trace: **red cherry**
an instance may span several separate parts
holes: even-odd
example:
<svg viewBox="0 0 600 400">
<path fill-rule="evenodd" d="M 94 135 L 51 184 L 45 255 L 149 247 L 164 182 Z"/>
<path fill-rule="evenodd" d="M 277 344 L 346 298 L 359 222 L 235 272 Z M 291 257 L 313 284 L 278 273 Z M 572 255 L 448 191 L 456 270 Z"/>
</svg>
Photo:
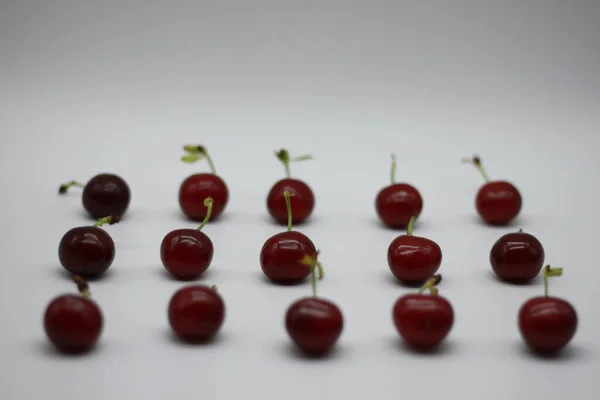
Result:
<svg viewBox="0 0 600 400">
<path fill-rule="evenodd" d="M 112 174 L 99 174 L 94 177 L 85 185 L 78 182 L 74 181 L 61 185 L 59 189 L 59 194 L 63 194 L 67 193 L 70 187 L 74 186 L 83 188 L 82 200 L 84 208 L 94 218 L 101 218 L 108 215 L 112 215 L 120 217 L 124 215 L 130 205 L 131 195 L 128 184 L 119 176 Z"/>
<path fill-rule="evenodd" d="M 179 192 L 179 203 L 182 210 L 187 217 L 193 220 L 202 221 L 206 216 L 206 208 L 203 203 L 204 199 L 211 197 L 214 201 L 213 205 L 212 216 L 213 219 L 218 218 L 224 210 L 228 202 L 229 196 L 229 191 L 223 179 L 216 175 L 214 165 L 205 147 L 199 146 L 186 145 L 183 149 L 189 153 L 181 158 L 183 162 L 192 163 L 206 158 L 212 173 L 203 173 L 191 175 L 182 182 Z"/>
<path fill-rule="evenodd" d="M 421 288 L 419 294 L 410 294 L 400 297 L 396 302 L 393 308 L 392 314 L 394 323 L 397 330 L 401 337 L 410 345 L 419 349 L 430 349 L 438 345 L 448 334 L 453 326 L 454 318 L 454 314 L 453 309 L 449 301 L 437 294 L 437 290 L 434 285 L 441 280 L 441 276 L 438 275 L 427 281 L 426 285 Z M 432 295 L 426 295 L 421 293 L 429 288 L 432 292 Z"/>
<path fill-rule="evenodd" d="M 322 266 L 317 261 L 317 255 L 305 255 L 302 261 L 311 268 L 311 278 L 313 293 L 313 297 L 300 299 L 293 303 L 287 310 L 285 320 L 286 329 L 290 337 L 299 349 L 309 355 L 321 356 L 327 353 L 334 345 L 340 336 L 343 329 L 343 316 L 339 307 L 330 301 L 318 298 L 316 294 L 316 280 L 322 278 Z"/>
<path fill-rule="evenodd" d="M 73 277 L 78 284 L 82 295 L 62 295 L 53 299 L 47 307 L 44 316 L 44 329 L 50 341 L 60 350 L 66 353 L 81 353 L 89 350 L 94 346 L 101 334 L 103 326 L 103 317 L 100 309 L 96 303 L 89 299 L 89 290 L 87 285 L 83 279 L 79 277 Z"/>
<path fill-rule="evenodd" d="M 86 226 L 73 228 L 65 233 L 60 242 L 58 250 L 60 263 L 69 273 L 87 278 L 94 278 L 100 276 L 111 266 L 115 256 L 115 246 L 114 242 L 110 236 L 105 230 L 99 227 L 106 223 L 111 224 L 119 222 L 119 217 L 113 216 L 109 216 L 98 220 L 94 226 Z"/>
<path fill-rule="evenodd" d="M 504 235 L 497 240 L 490 251 L 490 263 L 495 273 L 502 279 L 508 281 L 521 282 L 530 280 L 536 277 L 540 272 L 542 268 L 545 256 L 544 250 L 540 242 L 532 235 L 521 231 L 510 233 Z"/>
<path fill-rule="evenodd" d="M 548 266 L 544 269 L 545 297 L 535 297 L 528 300 L 523 304 L 519 312 L 518 321 L 521 334 L 526 344 L 535 352 L 545 354 L 554 353 L 565 347 L 572 339 L 576 331 L 578 323 L 578 316 L 573 306 L 565 300 L 558 298 L 548 296 L 547 282 L 548 276 L 558 276 L 562 275 L 562 268 L 551 268 Z"/>
<path fill-rule="evenodd" d="M 409 222 L 407 234 L 399 236 L 392 241 L 388 249 L 388 253 L 387 258 L 390 269 L 396 278 L 403 283 L 411 285 L 422 283 L 437 272 L 441 264 L 442 258 L 442 253 L 440 248 L 434 241 L 422 237 L 412 236 L 412 230 L 416 218 L 413 216 Z"/>
<path fill-rule="evenodd" d="M 292 231 L 292 225 L 293 217 L 291 197 L 293 195 L 288 191 L 284 191 L 283 196 L 285 202 L 287 206 L 288 224 L 288 231 L 276 234 L 267 240 L 261 249 L 260 258 L 261 267 L 265 275 L 274 282 L 285 284 L 299 282 L 308 276 L 311 270 L 309 265 L 301 262 L 301 260 L 305 254 L 316 254 L 316 249 L 313 243 L 308 237 L 301 233 L 296 231 Z"/>
<path fill-rule="evenodd" d="M 391 185 L 381 189 L 377 195 L 375 204 L 378 215 L 381 221 L 387 226 L 391 228 L 398 228 L 402 229 L 406 228 L 412 216 L 418 217 L 422 211 L 423 203 L 422 197 L 417 189 L 410 185 L 405 183 L 395 183 L 395 173 L 396 167 L 395 156 L 392 155 Z"/>
<path fill-rule="evenodd" d="M 479 157 L 476 156 L 470 159 L 465 159 L 462 161 L 471 163 L 480 171 L 483 177 L 486 182 L 479 190 L 476 197 L 476 209 L 482 219 L 489 225 L 504 225 L 516 218 L 520 211 L 522 206 L 522 198 L 519 192 L 515 186 L 509 182 L 505 181 L 490 181 L 482 165 Z"/>
<path fill-rule="evenodd" d="M 267 208 L 271 216 L 280 224 L 286 224 L 288 219 L 286 204 L 283 194 L 286 190 L 295 198 L 292 207 L 293 218 L 292 223 L 297 224 L 306 220 L 311 214 L 314 208 L 315 202 L 315 198 L 311 189 L 307 184 L 300 180 L 290 178 L 290 162 L 301 161 L 310 159 L 313 157 L 308 155 L 291 158 L 287 150 L 283 149 L 275 153 L 278 158 L 284 165 L 287 178 L 277 181 L 270 190 L 267 199 Z"/>
<path fill-rule="evenodd" d="M 197 229 L 179 229 L 172 231 L 165 236 L 161 244 L 161 258 L 163 265 L 172 275 L 178 279 L 183 280 L 195 279 L 207 270 L 212 260 L 214 251 L 213 244 L 209 237 L 200 231 L 207 223 L 211 216 L 211 211 L 213 202 L 212 198 L 208 197 L 204 201 L 207 210 L 205 219 Z"/>
<path fill-rule="evenodd" d="M 209 287 L 197 285 L 198 286 L 189 286 L 178 290 L 171 298 L 168 309 L 168 316 L 170 325 L 174 333 L 182 340 L 190 342 L 206 342 L 213 338 L 220 328 L 224 320 L 225 312 L 225 306 L 221 297 L 217 292 L 215 287 L 209 288 Z"/>
</svg>

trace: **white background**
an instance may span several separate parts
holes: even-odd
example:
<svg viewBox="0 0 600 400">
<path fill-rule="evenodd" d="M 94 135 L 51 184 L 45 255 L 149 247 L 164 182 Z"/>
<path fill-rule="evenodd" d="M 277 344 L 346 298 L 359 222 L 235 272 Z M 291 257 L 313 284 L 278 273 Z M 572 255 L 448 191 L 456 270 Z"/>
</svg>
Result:
<svg viewBox="0 0 600 400">
<path fill-rule="evenodd" d="M 365 399 L 593 399 L 600 357 L 597 248 L 600 97 L 600 1 L 225 1 L 4 1 L 0 1 L 0 186 L 2 194 L 0 256 L 0 399 Z M 257 259 L 267 237 L 281 230 L 266 215 L 265 196 L 272 183 L 284 175 L 272 151 L 284 146 L 297 155 L 311 152 L 316 159 L 292 166 L 292 174 L 310 183 L 318 199 L 313 219 L 300 229 L 319 247 L 326 272 L 319 293 L 341 305 L 346 325 L 335 354 L 318 362 L 299 357 L 291 347 L 283 325 L 284 311 L 293 300 L 310 293 L 309 284 L 283 288 L 265 282 Z M 133 199 L 124 222 L 108 228 L 117 245 L 117 257 L 106 278 L 93 283 L 92 293 L 105 314 L 105 330 L 96 351 L 84 357 L 60 357 L 47 343 L 41 323 L 45 306 L 55 295 L 74 291 L 58 263 L 57 246 L 64 231 L 87 223 L 77 189 L 65 198 L 56 194 L 59 183 L 72 179 L 85 180 L 102 171 L 119 173 L 130 183 Z M 213 264 L 199 282 L 218 285 L 228 309 L 220 339 L 210 346 L 192 347 L 176 343 L 169 335 L 165 309 L 172 293 L 183 285 L 164 274 L 159 257 L 160 240 L 171 229 L 196 226 L 182 218 L 177 202 L 178 185 L 190 173 L 207 170 L 206 164 L 186 165 L 179 162 L 182 143 L 206 144 L 232 195 L 223 220 L 204 228 L 216 246 Z M 373 205 L 376 192 L 388 182 L 390 152 L 398 154 L 398 179 L 419 187 L 425 206 L 414 233 L 437 241 L 443 250 L 441 294 L 452 301 L 457 319 L 445 347 L 433 355 L 414 354 L 401 346 L 390 317 L 394 301 L 409 290 L 395 283 L 385 261 L 388 243 L 398 234 L 377 224 Z M 524 350 L 516 324 L 517 309 L 529 297 L 543 293 L 541 278 L 526 286 L 509 286 L 495 280 L 488 262 L 489 249 L 500 235 L 521 228 L 537 236 L 545 247 L 548 263 L 566 268 L 564 276 L 551 281 L 551 292 L 574 303 L 581 321 L 571 347 L 556 359 L 538 359 Z M 458 160 L 475 152 L 481 155 L 491 177 L 509 179 L 520 188 L 525 202 L 515 225 L 503 228 L 484 227 L 476 217 L 473 198 L 482 181 L 476 170 Z"/>
</svg>

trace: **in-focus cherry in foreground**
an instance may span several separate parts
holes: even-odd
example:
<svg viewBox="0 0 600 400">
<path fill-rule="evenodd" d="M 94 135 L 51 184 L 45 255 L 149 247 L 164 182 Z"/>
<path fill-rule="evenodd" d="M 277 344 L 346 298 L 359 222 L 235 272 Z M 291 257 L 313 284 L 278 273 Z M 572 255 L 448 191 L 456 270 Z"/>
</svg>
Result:
<svg viewBox="0 0 600 400">
<path fill-rule="evenodd" d="M 522 198 L 520 193 L 512 183 L 505 181 L 490 181 L 487 174 L 482 165 L 481 160 L 477 155 L 473 157 L 463 159 L 463 162 L 471 163 L 479 170 L 486 182 L 479 190 L 476 197 L 476 209 L 482 219 L 489 225 L 504 225 L 516 218 L 520 211 L 522 206 Z"/>
<path fill-rule="evenodd" d="M 48 338 L 60 351 L 67 353 L 81 353 L 89 350 L 94 346 L 101 334 L 103 327 L 103 316 L 100 309 L 96 303 L 90 299 L 89 285 L 80 277 L 74 275 L 73 280 L 77 283 L 80 295 L 65 294 L 54 298 L 47 307 L 44 316 L 44 328 Z"/>
<path fill-rule="evenodd" d="M 344 325 L 343 316 L 339 307 L 330 301 L 317 297 L 316 286 L 317 279 L 322 279 L 322 266 L 317 260 L 317 253 L 303 256 L 301 261 L 310 267 L 313 296 L 300 299 L 295 302 L 288 308 L 285 319 L 286 329 L 290 337 L 299 349 L 308 355 L 317 356 L 325 355 L 334 346 L 341 334 Z"/>
<path fill-rule="evenodd" d="M 303 222 L 310 216 L 314 208 L 315 202 L 315 198 L 312 190 L 304 181 L 290 178 L 290 162 L 301 161 L 311 159 L 313 157 L 308 155 L 291 158 L 287 150 L 283 149 L 275 153 L 277 157 L 284 165 L 286 174 L 286 178 L 275 183 L 270 190 L 267 197 L 267 208 L 271 216 L 280 224 L 286 224 L 288 220 L 288 214 L 286 205 L 286 201 L 283 194 L 287 190 L 294 198 L 292 209 L 293 218 L 292 223 L 297 224 Z"/>
<path fill-rule="evenodd" d="M 421 284 L 436 273 L 441 265 L 442 257 L 441 249 L 438 244 L 429 239 L 412 235 L 413 225 L 417 217 L 414 216 L 410 218 L 407 230 L 407 234 L 399 236 L 392 241 L 389 247 L 387 256 L 389 268 L 397 279 L 402 282 L 410 285 Z"/>
<path fill-rule="evenodd" d="M 396 167 L 395 157 L 392 154 L 391 185 L 385 187 L 379 191 L 376 198 L 375 205 L 377 213 L 381 221 L 387 226 L 391 228 L 402 229 L 406 228 L 412 216 L 418 217 L 422 211 L 423 205 L 423 200 L 418 190 L 414 187 L 406 183 L 396 183 L 395 175 Z"/>
<path fill-rule="evenodd" d="M 200 221 L 204 220 L 207 214 L 207 210 L 203 202 L 207 197 L 211 197 L 213 200 L 212 216 L 213 220 L 219 217 L 223 212 L 228 202 L 229 196 L 229 191 L 223 179 L 216 175 L 215 167 L 205 147 L 197 145 L 185 145 L 184 149 L 187 153 L 181 160 L 187 163 L 193 163 L 203 159 L 207 159 L 211 173 L 204 173 L 194 174 L 185 179 L 180 186 L 179 195 L 179 204 L 184 214 L 190 219 Z"/>
<path fill-rule="evenodd" d="M 176 278 L 182 280 L 186 280 L 195 279 L 206 271 L 210 267 L 214 252 L 213 244 L 210 238 L 201 231 L 210 219 L 213 205 L 213 198 L 207 197 L 203 202 L 206 211 L 204 220 L 197 229 L 181 229 L 173 230 L 165 236 L 161 244 L 161 259 L 164 267 Z"/>
<path fill-rule="evenodd" d="M 182 340 L 188 342 L 198 342 L 203 343 L 211 340 L 219 330 L 224 320 L 225 314 L 225 306 L 221 296 L 217 292 L 216 287 L 210 287 L 198 285 L 181 288 L 171 298 L 168 308 L 168 317 L 170 325 L 174 333 Z"/>
<path fill-rule="evenodd" d="M 95 278 L 106 272 L 112 264 L 115 257 L 115 244 L 111 237 L 101 226 L 107 223 L 111 225 L 120 221 L 120 218 L 116 216 L 108 216 L 98 220 L 94 226 L 85 226 L 73 228 L 66 232 L 62 238 L 59 245 L 58 250 L 59 259 L 61 264 L 69 273 L 87 278 Z"/>
<path fill-rule="evenodd" d="M 441 275 L 436 275 L 427 280 L 426 284 L 420 289 L 418 294 L 410 294 L 400 297 L 395 304 L 393 308 L 392 315 L 395 326 L 401 337 L 410 345 L 418 349 L 428 350 L 433 348 L 443 341 L 450 331 L 454 322 L 454 312 L 450 302 L 443 297 L 438 295 L 437 288 L 434 286 L 441 281 Z M 430 295 L 423 294 L 426 290 L 430 291 Z"/>
<path fill-rule="evenodd" d="M 544 285 L 544 296 L 531 298 L 524 303 L 519 312 L 518 321 L 521 334 L 526 344 L 535 352 L 542 354 L 550 354 L 555 353 L 564 348 L 571 340 L 575 334 L 578 322 L 578 316 L 573 306 L 565 300 L 548 295 L 548 277 L 558 276 L 562 275 L 563 269 L 548 266 L 543 269 Z"/>
<path fill-rule="evenodd" d="M 286 204 L 288 219 L 288 227 L 286 232 L 282 232 L 275 235 L 268 239 L 263 246 L 260 253 L 260 261 L 262 270 L 266 276 L 274 282 L 284 284 L 295 283 L 301 281 L 311 274 L 311 267 L 300 261 L 305 254 L 316 254 L 316 249 L 312 241 L 302 233 L 292 230 L 293 212 L 292 202 L 291 198 L 292 194 L 287 190 L 282 193 Z"/>
<path fill-rule="evenodd" d="M 524 282 L 535 278 L 540 272 L 543 266 L 545 255 L 544 249 L 539 241 L 532 235 L 519 230 L 518 232 L 509 233 L 504 235 L 497 240 L 490 251 L 490 262 L 494 272 L 502 279 L 506 281 L 519 282 Z"/>
<path fill-rule="evenodd" d="M 131 198 L 130 188 L 123 178 L 113 174 L 100 174 L 95 176 L 89 181 L 85 185 L 76 181 L 71 181 L 59 187 L 59 194 L 66 194 L 71 186 L 83 188 L 82 200 L 84 208 L 92 217 L 97 219 L 109 215 L 121 217 L 125 214 L 129 206 Z"/>
</svg>

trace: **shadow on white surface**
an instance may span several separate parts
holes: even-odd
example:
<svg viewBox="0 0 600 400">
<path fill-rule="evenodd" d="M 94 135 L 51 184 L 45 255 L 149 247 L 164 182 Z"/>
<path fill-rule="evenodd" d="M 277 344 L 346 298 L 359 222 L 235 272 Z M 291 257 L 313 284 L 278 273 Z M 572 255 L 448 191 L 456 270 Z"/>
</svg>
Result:
<svg viewBox="0 0 600 400">
<path fill-rule="evenodd" d="M 118 267 L 115 270 L 112 265 L 108 270 L 99 276 L 95 277 L 89 277 L 84 279 L 89 282 L 110 282 L 114 280 L 116 274 L 117 278 L 119 276 Z M 55 277 L 62 279 L 68 282 L 72 280 L 72 274 L 63 268 L 59 263 L 54 266 L 50 266 L 50 274 Z"/>
<path fill-rule="evenodd" d="M 287 340 L 281 343 L 280 349 L 282 354 L 290 359 L 294 360 L 310 362 L 329 362 L 341 359 L 348 355 L 348 351 L 347 347 L 340 343 L 336 343 L 330 351 L 321 355 L 312 355 L 302 352 L 291 340 Z"/>
<path fill-rule="evenodd" d="M 91 357 L 104 350 L 106 346 L 102 341 L 102 338 L 89 350 L 85 352 L 75 353 L 66 353 L 62 352 L 51 343 L 47 338 L 45 338 L 36 340 L 33 344 L 34 352 L 43 356 L 52 358 L 75 359 L 80 359 L 86 357 Z"/>
<path fill-rule="evenodd" d="M 528 347 L 524 341 L 520 340 L 515 340 L 513 344 L 514 351 L 521 357 L 539 361 L 550 362 L 581 361 L 590 355 L 589 350 L 585 350 L 576 343 L 570 343 L 565 348 L 558 352 L 553 354 L 541 354 L 535 352 Z M 591 349 L 591 346 L 587 347 Z"/>
<path fill-rule="evenodd" d="M 275 288 L 279 287 L 283 288 L 287 287 L 300 286 L 304 284 L 307 284 L 308 280 L 308 278 L 298 281 L 282 283 L 277 283 L 268 278 L 262 271 L 258 271 L 254 274 L 261 283 L 268 285 L 271 287 L 275 287 Z"/>
<path fill-rule="evenodd" d="M 531 286 L 536 286 L 541 283 L 541 279 L 540 275 L 530 280 L 526 281 L 511 281 L 502 279 L 496 275 L 491 268 L 484 272 L 487 276 L 488 280 L 492 280 L 502 285 L 515 287 L 524 286 L 524 287 Z"/>
<path fill-rule="evenodd" d="M 183 340 L 176 335 L 170 328 L 166 328 L 161 331 L 162 335 L 168 343 L 179 347 L 192 348 L 196 347 L 199 348 L 211 346 L 216 346 L 228 341 L 228 336 L 226 332 L 218 332 L 215 336 L 208 340 L 199 342 L 195 342 L 187 341 Z"/>
<path fill-rule="evenodd" d="M 437 346 L 431 349 L 418 349 L 406 343 L 403 339 L 398 336 L 396 336 L 390 339 L 391 347 L 402 353 L 412 355 L 419 357 L 442 356 L 450 356 L 458 351 L 460 346 L 451 338 L 446 339 Z"/>
<path fill-rule="evenodd" d="M 187 279 L 183 279 L 177 278 L 164 268 L 162 264 L 154 268 L 157 274 L 160 278 L 165 279 L 172 282 L 177 282 L 191 284 L 195 283 L 200 284 L 204 284 L 208 281 L 212 282 L 215 278 L 215 269 L 211 266 L 203 273 L 197 277 Z"/>
</svg>

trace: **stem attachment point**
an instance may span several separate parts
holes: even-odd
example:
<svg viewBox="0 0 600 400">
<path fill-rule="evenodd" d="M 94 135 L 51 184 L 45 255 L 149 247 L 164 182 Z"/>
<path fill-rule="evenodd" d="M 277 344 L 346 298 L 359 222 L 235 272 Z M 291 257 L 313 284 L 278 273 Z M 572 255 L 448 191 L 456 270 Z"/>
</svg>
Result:
<svg viewBox="0 0 600 400">
<path fill-rule="evenodd" d="M 78 275 L 73 275 L 72 278 L 73 282 L 77 284 L 78 289 L 80 293 L 83 297 L 89 298 L 91 295 L 88 284 L 84 278 Z"/>
</svg>

